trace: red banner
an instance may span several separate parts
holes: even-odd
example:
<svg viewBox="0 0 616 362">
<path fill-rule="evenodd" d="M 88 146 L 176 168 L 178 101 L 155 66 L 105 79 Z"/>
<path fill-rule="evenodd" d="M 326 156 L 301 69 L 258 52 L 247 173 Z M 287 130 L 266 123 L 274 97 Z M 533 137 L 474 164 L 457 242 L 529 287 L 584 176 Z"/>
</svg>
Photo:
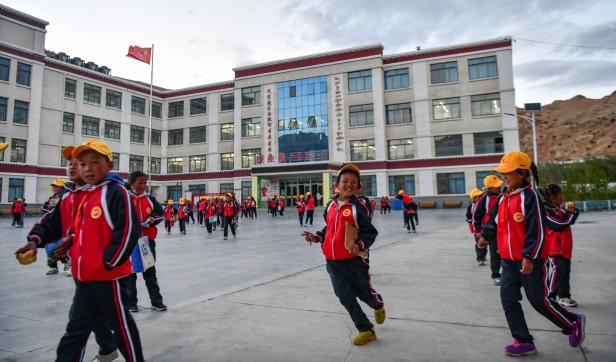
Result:
<svg viewBox="0 0 616 362">
<path fill-rule="evenodd" d="M 130 57 L 148 64 L 150 64 L 151 58 L 151 48 L 143 48 L 136 46 L 130 46 L 128 52 L 127 57 Z"/>
</svg>

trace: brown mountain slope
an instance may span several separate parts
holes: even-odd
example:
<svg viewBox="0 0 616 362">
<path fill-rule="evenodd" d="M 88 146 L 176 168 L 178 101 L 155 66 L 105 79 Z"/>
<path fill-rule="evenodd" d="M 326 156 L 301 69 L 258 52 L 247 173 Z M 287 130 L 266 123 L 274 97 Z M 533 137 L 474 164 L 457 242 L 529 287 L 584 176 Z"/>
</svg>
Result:
<svg viewBox="0 0 616 362">
<path fill-rule="evenodd" d="M 555 161 L 587 159 L 591 157 L 616 156 L 616 91 L 611 94 L 600 99 L 590 99 L 580 95 L 564 101 L 559 100 L 544 106 L 541 112 L 536 113 L 537 129 L 537 142 L 539 161 Z M 532 130 L 530 124 L 522 119 L 518 119 L 521 149 L 532 156 Z M 531 113 L 518 109 L 518 114 L 524 116 L 531 117 Z"/>
</svg>

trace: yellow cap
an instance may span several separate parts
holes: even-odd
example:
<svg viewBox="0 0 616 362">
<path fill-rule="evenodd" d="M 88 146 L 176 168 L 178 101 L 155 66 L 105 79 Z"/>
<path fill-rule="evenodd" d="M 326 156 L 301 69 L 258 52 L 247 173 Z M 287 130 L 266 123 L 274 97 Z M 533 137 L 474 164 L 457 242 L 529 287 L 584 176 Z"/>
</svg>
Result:
<svg viewBox="0 0 616 362">
<path fill-rule="evenodd" d="M 8 143 L 0 143 L 0 152 L 3 151 L 8 148 Z"/>
<path fill-rule="evenodd" d="M 478 188 L 473 188 L 470 193 L 470 198 L 473 199 L 476 197 L 481 196 L 485 193 L 484 192 Z"/>
<path fill-rule="evenodd" d="M 69 159 L 73 159 L 72 154 L 75 149 L 75 147 L 71 145 L 72 146 L 67 146 L 63 148 L 62 153 L 63 157 L 68 160 Z"/>
<path fill-rule="evenodd" d="M 174 201 L 173 203 L 173 200 L 169 199 L 167 202 L 168 205 L 173 205 Z"/>
<path fill-rule="evenodd" d="M 52 186 L 63 187 L 65 184 L 65 180 L 60 178 L 56 179 L 49 185 Z"/>
<path fill-rule="evenodd" d="M 484 186 L 484 188 L 499 188 L 502 184 L 502 180 L 500 180 L 497 176 L 493 175 L 490 175 L 485 177 L 483 182 Z"/>
<path fill-rule="evenodd" d="M 312 195 L 312 193 L 310 192 L 306 192 L 306 196 Z"/>
<path fill-rule="evenodd" d="M 109 161 L 113 161 L 113 155 L 107 143 L 98 140 L 92 139 L 88 140 L 74 149 L 72 152 L 72 158 L 77 158 L 82 152 L 90 150 L 94 151 L 108 158 Z"/>
<path fill-rule="evenodd" d="M 498 167 L 491 171 L 502 173 L 509 173 L 513 172 L 518 169 L 522 169 L 526 170 L 530 169 L 531 161 L 529 157 L 526 153 L 519 151 L 512 151 L 505 154 L 501 159 Z"/>
<path fill-rule="evenodd" d="M 359 178 L 360 174 L 360 169 L 355 165 L 350 163 L 342 166 L 339 170 L 337 175 L 338 177 L 345 171 L 351 172 L 356 174 Z"/>
<path fill-rule="evenodd" d="M 401 190 L 398 191 L 398 195 L 406 194 L 405 193 L 405 191 L 401 189 Z"/>
<path fill-rule="evenodd" d="M 224 196 L 233 197 L 233 194 L 231 193 L 226 193 L 226 195 Z"/>
<path fill-rule="evenodd" d="M 298 196 L 301 198 L 304 198 L 304 195 L 302 194 Z"/>
</svg>

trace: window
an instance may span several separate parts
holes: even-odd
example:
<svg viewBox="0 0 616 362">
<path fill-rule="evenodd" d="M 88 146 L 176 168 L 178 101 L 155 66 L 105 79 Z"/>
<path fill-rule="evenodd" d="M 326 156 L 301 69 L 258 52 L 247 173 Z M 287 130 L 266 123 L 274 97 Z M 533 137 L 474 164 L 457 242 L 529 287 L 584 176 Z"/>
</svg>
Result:
<svg viewBox="0 0 616 362">
<path fill-rule="evenodd" d="M 7 120 L 7 114 L 8 102 L 8 98 L 2 97 L 0 97 L 0 122 L 6 122 Z"/>
<path fill-rule="evenodd" d="M 180 185 L 177 185 L 173 186 L 167 186 L 167 199 L 175 200 L 179 200 L 182 196 L 182 186 Z"/>
<path fill-rule="evenodd" d="M 9 178 L 9 186 L 8 201 L 11 202 L 17 198 L 23 198 L 24 194 L 24 179 Z"/>
<path fill-rule="evenodd" d="M 234 191 L 234 183 L 220 183 L 219 186 L 219 192 L 222 193 L 233 193 Z"/>
<path fill-rule="evenodd" d="M 153 100 L 152 105 L 152 117 L 161 119 L 162 108 L 162 104 L 158 102 L 154 102 Z"/>
<path fill-rule="evenodd" d="M 129 160 L 129 172 L 140 171 L 144 172 L 144 156 L 130 155 Z"/>
<path fill-rule="evenodd" d="M 431 83 L 434 84 L 455 82 L 458 81 L 458 76 L 457 61 L 443 63 L 433 64 L 430 65 L 431 73 Z"/>
<path fill-rule="evenodd" d="M 160 146 L 161 144 L 161 132 L 160 130 L 152 129 L 151 132 L 151 144 Z"/>
<path fill-rule="evenodd" d="M 182 173 L 183 171 L 183 158 L 181 157 L 172 157 L 167 159 L 168 163 L 167 168 L 167 173 L 171 174 L 174 173 Z"/>
<path fill-rule="evenodd" d="M 31 82 L 31 73 L 32 65 L 19 62 L 18 61 L 17 68 L 17 75 L 16 80 L 17 84 L 28 86 L 30 86 Z"/>
<path fill-rule="evenodd" d="M 221 133 L 220 138 L 221 136 L 221 141 L 233 140 L 234 138 L 234 123 L 224 123 L 220 125 L 221 129 Z"/>
<path fill-rule="evenodd" d="M 234 153 L 221 153 L 221 170 L 233 170 L 234 168 Z"/>
<path fill-rule="evenodd" d="M 153 174 L 160 174 L 161 172 L 161 159 L 159 158 L 152 157 L 151 160 L 150 169 L 150 173 Z"/>
<path fill-rule="evenodd" d="M 168 118 L 181 117 L 184 115 L 184 102 L 182 101 L 178 101 L 174 102 L 170 102 L 168 105 Z"/>
<path fill-rule="evenodd" d="M 68 162 L 67 161 L 63 156 L 63 154 L 64 150 L 69 146 L 65 146 L 61 147 L 60 159 L 60 163 L 61 167 L 66 167 Z"/>
<path fill-rule="evenodd" d="M 114 139 L 120 140 L 121 130 L 121 124 L 118 122 L 113 121 L 105 120 L 104 134 L 105 138 Z"/>
<path fill-rule="evenodd" d="M 90 117 L 86 116 L 82 116 L 82 135 L 98 137 L 99 135 L 99 124 L 100 120 L 97 118 Z"/>
<path fill-rule="evenodd" d="M 84 86 L 83 97 L 83 101 L 91 103 L 100 104 L 101 100 L 101 87 L 100 87 L 85 83 Z"/>
<path fill-rule="evenodd" d="M 106 106 L 112 108 L 121 109 L 122 97 L 122 93 L 120 92 L 115 91 L 107 89 L 106 92 Z"/>
<path fill-rule="evenodd" d="M 118 171 L 120 168 L 120 155 L 117 153 L 112 153 L 112 169 L 116 171 Z"/>
<path fill-rule="evenodd" d="M 27 141 L 22 139 L 17 139 L 13 138 L 11 141 L 11 147 L 10 162 L 22 163 L 26 163 L 26 157 Z"/>
<path fill-rule="evenodd" d="M 74 133 L 74 123 L 75 115 L 72 113 L 65 112 L 63 115 L 63 122 L 62 131 L 66 133 Z"/>
<path fill-rule="evenodd" d="M 499 114 L 501 113 L 500 93 L 489 93 L 491 94 L 475 95 L 471 96 L 471 106 L 472 116 L 477 116 Z"/>
<path fill-rule="evenodd" d="M 140 143 L 144 143 L 145 129 L 146 128 L 134 125 L 131 125 L 130 132 L 130 140 L 131 142 Z"/>
<path fill-rule="evenodd" d="M 410 103 L 403 103 L 399 104 L 386 105 L 386 124 L 396 124 L 409 123 L 412 121 L 411 112 L 411 107 Z"/>
<path fill-rule="evenodd" d="M 246 118 L 241 120 L 242 129 L 241 130 L 241 136 L 246 137 L 261 136 L 261 117 L 256 117 L 254 118 Z"/>
<path fill-rule="evenodd" d="M 179 145 L 183 144 L 183 129 L 174 129 L 168 131 L 168 145 Z"/>
<path fill-rule="evenodd" d="M 76 98 L 76 80 L 68 78 L 66 78 L 65 81 L 64 97 L 74 99 Z"/>
<path fill-rule="evenodd" d="M 24 101 L 15 100 L 14 102 L 14 106 L 13 123 L 20 124 L 28 124 L 29 103 Z"/>
<path fill-rule="evenodd" d="M 0 151 L 0 161 L 4 161 L 4 151 Z M 4 143 L 6 142 L 6 138 L 4 137 L 0 137 L 0 143 Z M 0 179 L 1 181 L 1 177 Z M 1 183 L 0 185 L 1 187 Z"/>
<path fill-rule="evenodd" d="M 404 190 L 409 195 L 415 195 L 415 179 L 414 175 L 398 175 L 394 176 L 389 176 L 389 195 L 396 195 L 399 190 Z"/>
<path fill-rule="evenodd" d="M 260 147 L 255 149 L 246 149 L 242 150 L 242 168 L 249 168 L 257 164 L 257 160 L 261 155 L 261 151 Z"/>
<path fill-rule="evenodd" d="M 349 107 L 350 121 L 350 126 L 358 126 L 371 125 L 374 123 L 374 119 L 373 104 L 368 104 L 364 105 L 357 105 Z"/>
<path fill-rule="evenodd" d="M 234 93 L 230 93 L 228 94 L 222 94 L 221 97 L 221 111 L 229 111 L 234 109 Z"/>
<path fill-rule="evenodd" d="M 295 85 L 289 87 L 289 97 L 296 97 L 297 95 L 297 86 Z"/>
<path fill-rule="evenodd" d="M 368 197 L 372 196 L 373 197 L 377 195 L 376 182 L 376 175 L 366 175 L 364 176 L 360 176 L 360 182 L 363 188 L 363 194 Z"/>
<path fill-rule="evenodd" d="M 395 140 L 388 140 L 388 156 L 390 160 L 405 159 L 410 159 L 414 158 L 415 145 L 412 139 L 399 139 Z"/>
<path fill-rule="evenodd" d="M 256 86 L 254 87 L 242 88 L 242 106 L 261 104 L 261 93 L 260 86 Z"/>
<path fill-rule="evenodd" d="M 498 76 L 496 56 L 490 56 L 488 57 L 479 58 L 473 59 L 468 60 L 469 75 L 469 79 L 473 80 L 476 79 L 495 77 Z"/>
<path fill-rule="evenodd" d="M 445 136 L 437 136 L 434 138 L 435 146 L 435 154 L 437 157 L 446 156 L 452 156 L 463 155 L 463 148 L 462 135 L 447 135 Z"/>
<path fill-rule="evenodd" d="M 488 132 L 476 133 L 473 135 L 474 141 L 474 148 L 475 154 L 499 153 L 503 153 L 503 136 L 501 130 L 496 132 Z"/>
<path fill-rule="evenodd" d="M 190 133 L 189 139 L 190 143 L 201 143 L 206 142 L 206 126 L 201 126 L 197 127 L 191 127 L 190 130 L 189 135 Z"/>
<path fill-rule="evenodd" d="M 190 115 L 194 115 L 207 113 L 207 97 L 203 97 L 201 98 L 191 99 L 190 102 Z"/>
<path fill-rule="evenodd" d="M 206 188 L 205 184 L 198 184 L 196 185 L 189 185 L 189 190 L 193 196 L 196 195 L 204 195 L 206 192 Z"/>
<path fill-rule="evenodd" d="M 189 172 L 205 172 L 206 170 L 206 155 L 199 155 L 197 156 L 190 156 L 189 159 Z"/>
<path fill-rule="evenodd" d="M 437 194 L 465 194 L 465 177 L 463 172 L 458 173 L 437 173 Z"/>
<path fill-rule="evenodd" d="M 433 109 L 433 119 L 435 120 L 452 119 L 461 118 L 460 101 L 458 97 L 456 98 L 438 99 L 432 101 Z"/>
<path fill-rule="evenodd" d="M 375 143 L 373 138 L 369 140 L 358 140 L 350 142 L 351 154 L 351 160 L 354 161 L 375 160 Z"/>
<path fill-rule="evenodd" d="M 484 178 L 488 176 L 494 174 L 490 171 L 477 171 L 476 174 L 476 187 L 480 189 L 482 189 L 484 186 L 483 182 Z"/>
<path fill-rule="evenodd" d="M 135 96 L 131 96 L 131 112 L 144 115 L 145 113 L 145 106 L 146 102 L 144 98 L 137 97 Z M 161 117 L 156 117 L 159 118 Z"/>
<path fill-rule="evenodd" d="M 395 89 L 406 88 L 410 87 L 409 68 L 404 68 L 400 69 L 385 71 L 384 76 L 385 74 L 385 89 Z"/>
<path fill-rule="evenodd" d="M 368 69 L 368 70 L 357 71 L 348 73 L 348 92 L 366 91 L 372 89 L 372 71 Z"/>
<path fill-rule="evenodd" d="M 241 190 L 242 188 L 241 195 L 244 200 L 245 199 L 252 194 L 252 181 L 248 180 L 250 181 L 242 181 L 241 184 Z"/>
<path fill-rule="evenodd" d="M 7 58 L 1 57 L 0 58 L 0 80 L 3 81 L 9 81 L 10 67 L 11 60 Z"/>
</svg>

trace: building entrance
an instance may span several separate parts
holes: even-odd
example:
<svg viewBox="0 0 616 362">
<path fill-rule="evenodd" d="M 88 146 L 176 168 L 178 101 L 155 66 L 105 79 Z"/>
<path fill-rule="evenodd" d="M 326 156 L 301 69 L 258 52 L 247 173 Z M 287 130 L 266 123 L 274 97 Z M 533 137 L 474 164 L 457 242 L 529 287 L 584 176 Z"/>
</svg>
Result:
<svg viewBox="0 0 616 362">
<path fill-rule="evenodd" d="M 306 195 L 307 192 L 311 192 L 315 199 L 315 201 L 318 201 L 318 197 L 323 195 L 323 184 L 322 175 L 317 177 L 288 178 L 279 180 L 280 190 L 280 195 L 285 197 L 287 206 L 292 206 L 299 195 Z"/>
</svg>

